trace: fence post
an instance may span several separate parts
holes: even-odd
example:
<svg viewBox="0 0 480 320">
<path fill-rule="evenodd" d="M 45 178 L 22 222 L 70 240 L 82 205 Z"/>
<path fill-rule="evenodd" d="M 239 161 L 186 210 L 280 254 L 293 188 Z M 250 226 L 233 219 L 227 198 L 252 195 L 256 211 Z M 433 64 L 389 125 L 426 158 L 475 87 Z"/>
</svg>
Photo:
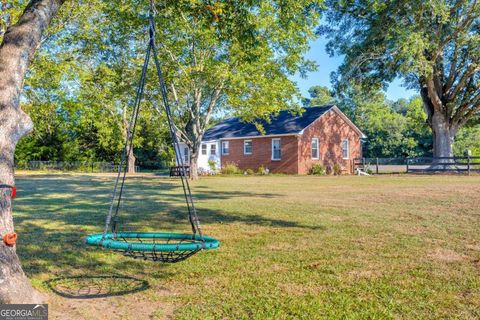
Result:
<svg viewBox="0 0 480 320">
<path fill-rule="evenodd" d="M 362 157 L 362 170 L 365 171 L 365 165 L 366 161 L 364 157 Z"/>
<path fill-rule="evenodd" d="M 467 156 L 467 166 L 468 174 L 470 177 L 471 169 L 471 157 L 469 153 Z"/>
<path fill-rule="evenodd" d="M 379 159 L 377 156 L 376 161 L 376 173 L 378 176 L 379 172 Z"/>
<path fill-rule="evenodd" d="M 406 161 L 406 173 L 410 172 L 409 171 L 409 159 L 407 156 Z"/>
</svg>

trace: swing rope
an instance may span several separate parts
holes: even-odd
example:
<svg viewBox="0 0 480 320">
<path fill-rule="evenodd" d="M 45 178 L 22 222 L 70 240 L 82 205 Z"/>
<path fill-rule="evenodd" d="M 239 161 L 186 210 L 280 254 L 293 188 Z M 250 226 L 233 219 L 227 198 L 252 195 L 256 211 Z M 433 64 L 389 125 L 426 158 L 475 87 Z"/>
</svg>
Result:
<svg viewBox="0 0 480 320">
<path fill-rule="evenodd" d="M 146 80 L 146 76 L 152 53 L 158 77 L 160 90 L 167 118 L 170 135 L 174 145 L 176 162 L 180 165 L 182 172 L 180 176 L 185 199 L 187 206 L 189 219 L 194 237 L 198 235 L 200 240 L 204 243 L 204 239 L 193 199 L 185 165 L 184 160 L 180 155 L 180 146 L 176 128 L 173 121 L 173 117 L 168 98 L 168 91 L 166 86 L 161 68 L 161 64 L 158 55 L 158 51 L 155 42 L 155 10 L 153 0 L 151 0 L 149 11 L 149 40 L 145 58 L 139 83 L 136 91 L 136 95 L 133 106 L 133 110 L 130 121 L 118 171 L 113 194 L 103 233 L 102 240 L 106 240 L 110 224 L 112 224 L 112 232 L 115 238 L 117 232 L 118 214 L 120 209 L 125 183 L 128 168 L 126 164 L 127 156 L 133 151 L 133 140 L 135 133 L 141 102 L 144 95 Z"/>
<path fill-rule="evenodd" d="M 133 105 L 132 113 L 125 138 L 125 145 L 123 149 L 108 214 L 105 223 L 103 233 L 86 236 L 86 244 L 120 252 L 129 257 L 153 261 L 174 263 L 184 260 L 202 250 L 216 249 L 220 246 L 220 242 L 214 238 L 203 235 L 191 191 L 183 157 L 181 157 L 179 140 L 168 98 L 168 92 L 162 71 L 155 40 L 155 10 L 153 0 L 150 0 L 149 17 L 149 39 L 144 62 Z M 148 66 L 153 56 L 158 78 L 160 91 L 167 119 L 170 136 L 174 146 L 175 158 L 181 169 L 181 181 L 187 207 L 189 220 L 193 234 L 187 234 L 156 232 L 126 232 L 118 231 L 118 217 L 124 192 L 127 173 L 127 157 L 133 150 L 133 140 L 135 135 L 141 102 L 144 96 Z M 111 232 L 108 231 L 111 224 Z"/>
</svg>

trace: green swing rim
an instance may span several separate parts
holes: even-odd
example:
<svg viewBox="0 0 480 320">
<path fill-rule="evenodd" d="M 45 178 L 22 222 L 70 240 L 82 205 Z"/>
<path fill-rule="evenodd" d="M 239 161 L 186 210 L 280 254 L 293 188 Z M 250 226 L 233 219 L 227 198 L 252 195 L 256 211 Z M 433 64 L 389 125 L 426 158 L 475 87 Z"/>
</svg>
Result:
<svg viewBox="0 0 480 320">
<path fill-rule="evenodd" d="M 104 234 L 93 234 L 86 237 L 85 241 L 87 245 L 101 247 L 106 249 L 130 251 L 151 252 L 163 252 L 186 251 L 192 251 L 216 249 L 220 246 L 220 242 L 213 237 L 188 234 L 153 232 L 119 232 L 115 234 L 107 233 L 104 238 Z M 156 239 L 180 240 L 196 241 L 194 242 L 185 243 L 179 242 L 166 243 L 140 242 L 127 242 L 121 239 L 130 239 L 147 240 Z"/>
</svg>

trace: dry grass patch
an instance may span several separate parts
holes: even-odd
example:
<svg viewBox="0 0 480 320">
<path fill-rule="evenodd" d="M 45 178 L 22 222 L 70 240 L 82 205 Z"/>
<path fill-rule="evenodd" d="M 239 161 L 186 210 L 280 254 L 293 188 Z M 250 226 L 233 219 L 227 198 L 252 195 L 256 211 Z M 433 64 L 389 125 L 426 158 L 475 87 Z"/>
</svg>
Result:
<svg viewBox="0 0 480 320">
<path fill-rule="evenodd" d="M 452 250 L 443 248 L 437 248 L 435 251 L 428 254 L 427 257 L 432 260 L 448 263 L 452 263 L 462 261 L 468 258 L 464 255 L 459 254 Z"/>
</svg>

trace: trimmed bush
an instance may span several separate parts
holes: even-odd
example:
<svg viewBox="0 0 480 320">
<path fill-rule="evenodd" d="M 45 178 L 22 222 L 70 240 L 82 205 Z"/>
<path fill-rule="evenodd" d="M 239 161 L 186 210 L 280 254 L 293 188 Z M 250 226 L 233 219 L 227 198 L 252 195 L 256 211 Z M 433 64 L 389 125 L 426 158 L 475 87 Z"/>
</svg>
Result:
<svg viewBox="0 0 480 320">
<path fill-rule="evenodd" d="M 268 175 L 269 173 L 268 167 L 267 170 L 262 164 L 257 170 L 257 174 L 262 175 Z"/>
<path fill-rule="evenodd" d="M 211 171 L 215 172 L 216 170 L 216 162 L 213 160 L 208 160 L 208 164 Z"/>
<path fill-rule="evenodd" d="M 241 173 L 240 169 L 238 167 L 235 163 L 231 162 L 233 163 L 227 163 L 222 167 L 222 171 L 221 169 L 222 174 L 230 175 L 237 174 Z"/>
<path fill-rule="evenodd" d="M 310 170 L 310 174 L 315 175 L 326 175 L 326 170 L 324 166 L 320 164 L 314 164 Z"/>
<path fill-rule="evenodd" d="M 335 175 L 340 175 L 342 174 L 342 170 L 341 166 L 338 163 L 334 164 L 333 169 L 334 176 Z"/>
<path fill-rule="evenodd" d="M 245 172 L 246 175 L 254 175 L 255 174 L 254 170 L 250 169 L 247 169 Z"/>
</svg>

